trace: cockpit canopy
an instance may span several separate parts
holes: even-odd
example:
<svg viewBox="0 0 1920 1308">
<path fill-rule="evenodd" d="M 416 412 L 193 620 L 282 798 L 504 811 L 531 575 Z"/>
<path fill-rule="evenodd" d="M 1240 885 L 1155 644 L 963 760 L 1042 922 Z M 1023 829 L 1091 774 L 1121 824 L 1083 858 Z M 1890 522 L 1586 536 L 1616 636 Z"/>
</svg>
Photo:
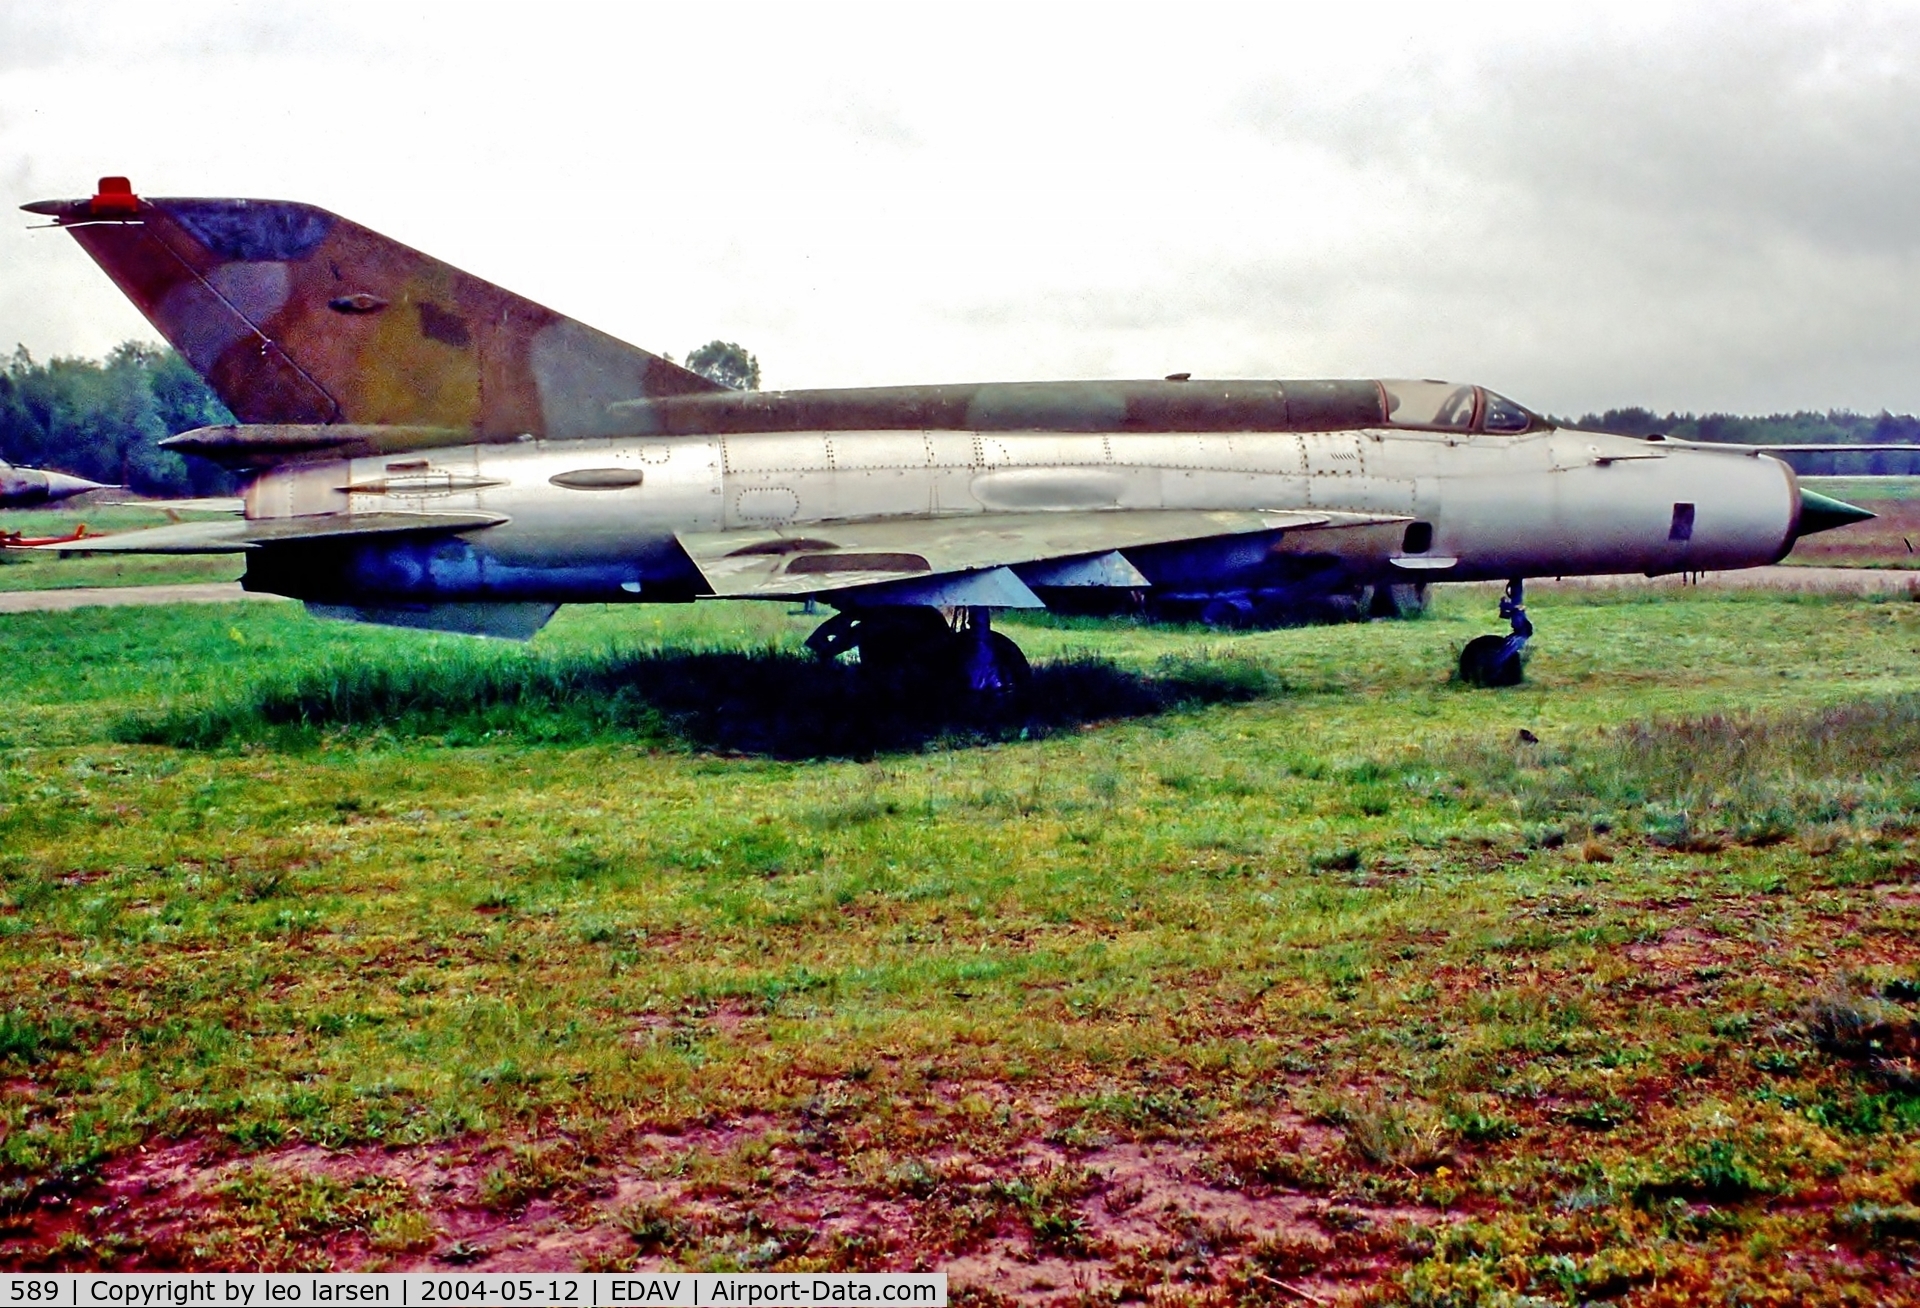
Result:
<svg viewBox="0 0 1920 1308">
<path fill-rule="evenodd" d="M 1379 383 L 1388 424 L 1397 427 L 1517 436 L 1541 425 L 1536 416 L 1518 404 L 1483 387 L 1431 380 L 1384 380 Z"/>
</svg>

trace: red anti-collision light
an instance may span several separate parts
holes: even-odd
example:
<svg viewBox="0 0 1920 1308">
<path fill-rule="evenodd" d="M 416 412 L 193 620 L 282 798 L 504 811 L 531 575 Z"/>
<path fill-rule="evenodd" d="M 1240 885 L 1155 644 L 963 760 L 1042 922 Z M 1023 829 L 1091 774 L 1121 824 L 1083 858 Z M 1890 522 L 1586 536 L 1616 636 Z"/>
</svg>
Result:
<svg viewBox="0 0 1920 1308">
<path fill-rule="evenodd" d="M 97 193 L 89 202 L 90 211 L 95 214 L 132 214 L 138 212 L 140 202 L 134 193 L 128 177 L 104 177 L 99 180 Z"/>
</svg>

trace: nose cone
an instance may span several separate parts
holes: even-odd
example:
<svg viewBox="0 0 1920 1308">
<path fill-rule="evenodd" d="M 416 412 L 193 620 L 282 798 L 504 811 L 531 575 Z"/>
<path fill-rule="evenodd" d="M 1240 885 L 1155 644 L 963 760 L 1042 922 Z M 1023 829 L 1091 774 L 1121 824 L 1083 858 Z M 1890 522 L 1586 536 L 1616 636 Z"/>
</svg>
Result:
<svg viewBox="0 0 1920 1308">
<path fill-rule="evenodd" d="M 86 479 L 57 472 L 16 468 L 0 465 L 0 508 L 17 508 L 30 507 L 105 488 L 100 484 Z"/>
<path fill-rule="evenodd" d="M 1795 539 L 1852 523 L 1872 519 L 1878 515 L 1853 505 L 1800 487 L 1799 510 L 1795 532 Z"/>
<path fill-rule="evenodd" d="M 49 501 L 61 500 L 91 491 L 105 489 L 103 485 L 84 478 L 47 470 L 44 474 L 47 483 L 46 496 Z"/>
</svg>

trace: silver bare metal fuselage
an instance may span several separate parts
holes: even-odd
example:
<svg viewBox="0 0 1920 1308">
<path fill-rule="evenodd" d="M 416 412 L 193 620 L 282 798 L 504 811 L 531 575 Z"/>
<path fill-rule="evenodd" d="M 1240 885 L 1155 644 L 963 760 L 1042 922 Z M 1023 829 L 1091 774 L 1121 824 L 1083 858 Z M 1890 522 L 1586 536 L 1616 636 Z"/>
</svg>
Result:
<svg viewBox="0 0 1920 1308">
<path fill-rule="evenodd" d="M 1792 545 L 1799 491 L 1787 465 L 1763 456 L 1551 427 L 1517 436 L 1384 428 L 1319 432 L 805 431 L 467 445 L 392 456 L 285 465 L 262 474 L 246 493 L 249 518 L 448 512 L 499 514 L 506 522 L 453 535 L 378 537 L 260 550 L 249 559 L 248 586 L 320 602 L 605 601 L 690 600 L 706 588 L 674 534 L 887 518 L 1173 509 L 1334 511 L 1396 518 L 1374 526 L 1291 531 L 1128 553 L 1155 587 L 1192 590 L 1296 583 L 1304 587 L 1739 568 L 1775 561 Z"/>
</svg>

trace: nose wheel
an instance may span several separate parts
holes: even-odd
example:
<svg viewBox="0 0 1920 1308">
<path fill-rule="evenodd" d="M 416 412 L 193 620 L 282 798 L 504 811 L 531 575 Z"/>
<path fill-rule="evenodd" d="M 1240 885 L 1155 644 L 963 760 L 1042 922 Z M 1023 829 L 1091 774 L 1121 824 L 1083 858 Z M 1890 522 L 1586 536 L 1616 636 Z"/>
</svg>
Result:
<svg viewBox="0 0 1920 1308">
<path fill-rule="evenodd" d="M 1525 611 L 1523 579 L 1515 578 L 1508 583 L 1499 605 L 1500 616 L 1510 622 L 1511 634 L 1504 636 L 1492 634 L 1479 636 L 1468 642 L 1460 655 L 1459 678 L 1464 684 L 1484 688 L 1519 685 L 1523 678 L 1523 651 L 1534 629 Z"/>
</svg>

